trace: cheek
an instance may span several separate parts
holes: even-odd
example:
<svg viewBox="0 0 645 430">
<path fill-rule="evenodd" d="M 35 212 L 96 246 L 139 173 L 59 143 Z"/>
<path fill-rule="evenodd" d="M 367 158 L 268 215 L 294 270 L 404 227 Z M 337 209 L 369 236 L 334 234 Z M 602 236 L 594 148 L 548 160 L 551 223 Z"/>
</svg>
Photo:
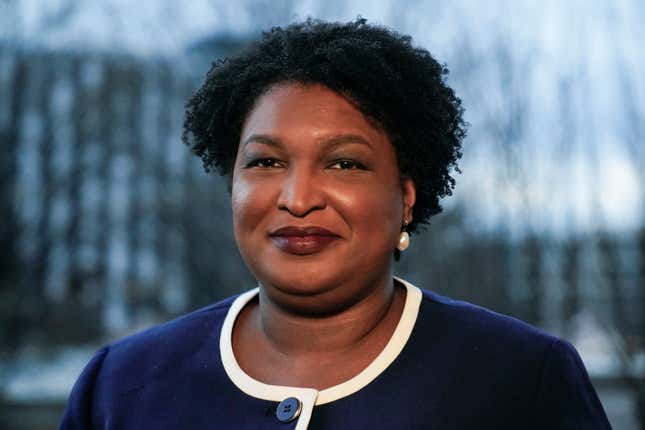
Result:
<svg viewBox="0 0 645 430">
<path fill-rule="evenodd" d="M 354 224 L 355 234 L 361 236 L 378 236 L 388 241 L 399 234 L 403 212 L 402 207 L 402 195 L 399 189 L 395 187 L 385 185 L 380 187 L 372 187 L 351 193 L 337 193 L 336 199 L 342 210 L 351 219 L 350 223 Z"/>
<path fill-rule="evenodd" d="M 270 196 L 266 188 L 240 178 L 234 178 L 231 193 L 231 203 L 234 227 L 236 235 L 242 232 L 247 232 L 258 226 L 258 224 L 269 205 Z M 238 237 L 238 241 L 242 238 Z"/>
</svg>

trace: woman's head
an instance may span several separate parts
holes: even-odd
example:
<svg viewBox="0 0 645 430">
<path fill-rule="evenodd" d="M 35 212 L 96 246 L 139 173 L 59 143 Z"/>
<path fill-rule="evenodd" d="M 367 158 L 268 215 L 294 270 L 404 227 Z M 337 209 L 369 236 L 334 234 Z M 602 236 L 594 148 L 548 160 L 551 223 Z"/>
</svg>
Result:
<svg viewBox="0 0 645 430">
<path fill-rule="evenodd" d="M 461 155 L 461 142 L 466 134 L 460 101 L 443 81 L 448 70 L 435 61 L 427 51 L 413 46 L 409 37 L 399 35 L 385 28 L 366 24 L 364 19 L 346 24 L 328 23 L 311 20 L 266 32 L 261 39 L 236 56 L 216 63 L 208 73 L 205 83 L 187 104 L 184 140 L 203 161 L 208 170 L 215 168 L 231 178 L 244 124 L 260 97 L 276 85 L 287 83 L 315 84 L 324 86 L 346 99 L 378 128 L 384 130 L 394 150 L 401 179 L 411 179 L 416 189 L 416 201 L 408 231 L 414 231 L 419 224 L 427 223 L 431 216 L 441 211 L 439 199 L 451 193 L 454 183 L 451 173 Z"/>
<path fill-rule="evenodd" d="M 275 300 L 284 304 L 288 298 L 318 295 L 320 300 L 291 302 L 291 307 L 309 313 L 329 312 L 361 298 L 371 291 L 364 287 L 378 285 L 390 277 L 392 250 L 396 247 L 402 224 L 411 219 L 415 200 L 415 189 L 411 179 L 401 179 L 395 152 L 385 131 L 376 125 L 344 97 L 320 84 L 282 83 L 274 86 L 258 98 L 243 125 L 233 171 L 231 195 L 235 236 L 240 251 L 250 269 L 270 294 L 283 294 Z"/>
</svg>

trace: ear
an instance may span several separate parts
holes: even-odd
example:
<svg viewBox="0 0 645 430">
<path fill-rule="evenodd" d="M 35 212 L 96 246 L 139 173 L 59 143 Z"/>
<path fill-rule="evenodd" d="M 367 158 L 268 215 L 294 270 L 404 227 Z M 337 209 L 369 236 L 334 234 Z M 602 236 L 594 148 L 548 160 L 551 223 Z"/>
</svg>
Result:
<svg viewBox="0 0 645 430">
<path fill-rule="evenodd" d="M 408 178 L 402 180 L 403 209 L 403 218 L 408 221 L 408 223 L 412 221 L 413 208 L 416 201 L 416 187 L 412 179 Z"/>
</svg>

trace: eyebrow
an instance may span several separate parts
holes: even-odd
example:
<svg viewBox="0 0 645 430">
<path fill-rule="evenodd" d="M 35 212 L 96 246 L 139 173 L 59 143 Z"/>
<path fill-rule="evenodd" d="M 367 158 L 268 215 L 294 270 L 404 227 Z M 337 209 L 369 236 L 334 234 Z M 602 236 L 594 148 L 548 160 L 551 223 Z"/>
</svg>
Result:
<svg viewBox="0 0 645 430">
<path fill-rule="evenodd" d="M 325 149 L 328 149 L 345 144 L 357 144 L 364 145 L 373 150 L 372 144 L 365 138 L 356 134 L 340 134 L 338 135 L 326 136 L 317 140 Z M 243 141 L 243 146 L 253 142 L 259 143 L 279 148 L 283 146 L 282 142 L 280 140 L 269 135 L 261 134 L 253 134 Z"/>
</svg>

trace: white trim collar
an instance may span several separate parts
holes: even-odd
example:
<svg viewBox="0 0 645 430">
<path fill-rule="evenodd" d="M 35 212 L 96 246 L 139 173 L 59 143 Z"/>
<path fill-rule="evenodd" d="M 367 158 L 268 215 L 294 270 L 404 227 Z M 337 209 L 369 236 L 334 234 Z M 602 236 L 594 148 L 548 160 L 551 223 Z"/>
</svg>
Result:
<svg viewBox="0 0 645 430">
<path fill-rule="evenodd" d="M 395 276 L 394 278 L 406 287 L 407 292 L 403 312 L 391 338 L 378 356 L 364 369 L 360 373 L 346 381 L 331 387 L 321 390 L 310 388 L 270 385 L 257 380 L 245 373 L 240 367 L 233 353 L 232 342 L 232 335 L 235 319 L 246 304 L 258 294 L 258 287 L 242 294 L 235 299 L 228 312 L 223 324 L 220 337 L 220 353 L 222 362 L 227 375 L 238 388 L 250 396 L 266 400 L 279 402 L 288 397 L 298 397 L 303 405 L 297 429 L 306 428 L 314 406 L 331 402 L 355 393 L 367 385 L 382 373 L 398 356 L 407 342 L 411 334 L 417 318 L 422 297 L 421 289 Z"/>
</svg>

